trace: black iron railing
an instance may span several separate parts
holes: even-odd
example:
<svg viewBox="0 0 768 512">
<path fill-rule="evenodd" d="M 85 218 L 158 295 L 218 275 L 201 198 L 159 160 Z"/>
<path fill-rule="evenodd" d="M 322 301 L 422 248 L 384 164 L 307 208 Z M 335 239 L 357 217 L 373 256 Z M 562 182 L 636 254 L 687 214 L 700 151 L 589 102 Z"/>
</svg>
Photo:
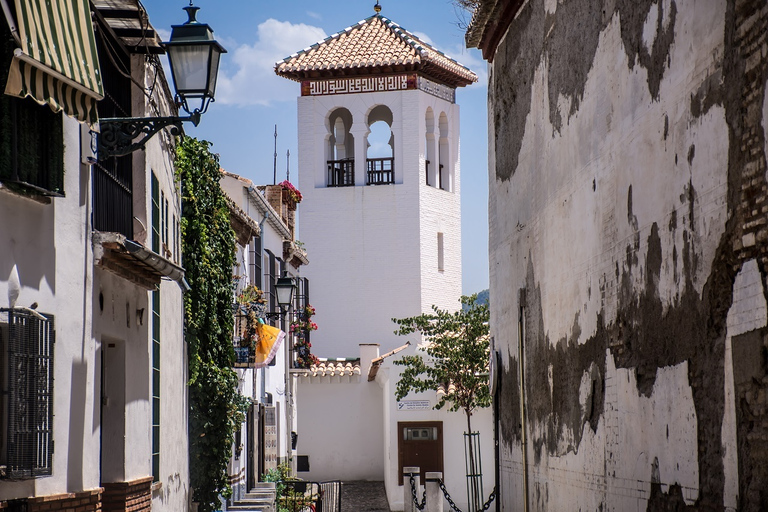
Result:
<svg viewBox="0 0 768 512">
<path fill-rule="evenodd" d="M 335 160 L 331 160 L 327 161 L 328 168 L 327 187 L 337 187 L 354 186 L 355 182 L 354 171 L 354 159 L 346 158 L 347 159 Z"/>
<path fill-rule="evenodd" d="M 429 168 L 430 162 L 429 160 L 425 160 L 425 164 L 426 184 L 427 186 L 431 186 L 429 176 Z"/>
<path fill-rule="evenodd" d="M 7 348 L 8 362 L 7 399 L 7 455 L 6 466 L 3 476 L 11 478 L 27 478 L 52 474 L 53 434 L 53 374 L 55 330 L 53 316 L 36 314 L 35 312 L 15 309 L 0 309 L 0 313 L 7 313 L 9 332 Z"/>
<path fill-rule="evenodd" d="M 445 190 L 443 176 L 443 170 L 444 166 L 443 164 L 439 164 L 438 173 L 438 186 L 440 189 Z"/>
<path fill-rule="evenodd" d="M 367 159 L 367 185 L 394 184 L 394 160 L 393 156 L 388 158 L 377 158 Z"/>
</svg>

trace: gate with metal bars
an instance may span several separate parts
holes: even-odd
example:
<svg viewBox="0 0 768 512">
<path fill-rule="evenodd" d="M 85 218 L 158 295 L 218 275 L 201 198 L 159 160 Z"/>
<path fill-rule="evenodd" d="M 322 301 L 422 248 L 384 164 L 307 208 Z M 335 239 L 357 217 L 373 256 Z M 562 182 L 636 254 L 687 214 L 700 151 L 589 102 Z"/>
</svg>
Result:
<svg viewBox="0 0 768 512">
<path fill-rule="evenodd" d="M 278 499 L 278 510 L 282 512 L 341 512 L 341 481 L 320 482 L 298 481 L 285 481 L 285 488 Z"/>
</svg>

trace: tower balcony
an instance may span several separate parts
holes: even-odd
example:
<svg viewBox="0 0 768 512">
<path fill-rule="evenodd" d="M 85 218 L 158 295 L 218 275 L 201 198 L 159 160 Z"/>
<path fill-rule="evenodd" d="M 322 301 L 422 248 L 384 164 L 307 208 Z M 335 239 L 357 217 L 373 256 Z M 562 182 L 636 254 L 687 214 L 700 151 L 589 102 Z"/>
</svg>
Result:
<svg viewBox="0 0 768 512">
<path fill-rule="evenodd" d="M 347 158 L 339 160 L 327 160 L 328 172 L 327 187 L 336 187 L 355 186 L 354 170 L 354 158 Z"/>
<path fill-rule="evenodd" d="M 366 160 L 367 164 L 367 185 L 371 185 L 394 184 L 394 157 L 389 157 L 387 158 L 370 158 Z"/>
</svg>

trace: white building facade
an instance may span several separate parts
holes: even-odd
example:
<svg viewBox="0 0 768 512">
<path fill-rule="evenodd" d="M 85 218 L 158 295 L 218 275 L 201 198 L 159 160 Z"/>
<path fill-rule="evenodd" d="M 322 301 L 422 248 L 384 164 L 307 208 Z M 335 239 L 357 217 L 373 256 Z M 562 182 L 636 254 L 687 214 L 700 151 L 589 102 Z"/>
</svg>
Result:
<svg viewBox="0 0 768 512">
<path fill-rule="evenodd" d="M 299 371 L 299 460 L 311 480 L 376 480 L 385 482 L 389 503 L 393 510 L 403 510 L 404 503 L 400 475 L 403 466 L 416 465 L 427 471 L 445 471 L 446 483 L 453 489 L 458 503 L 466 502 L 461 434 L 466 424 L 463 415 L 431 410 L 436 401 L 434 393 L 408 397 L 398 404 L 393 395 L 400 371 L 391 361 L 414 351 L 418 338 L 397 355 L 380 356 L 380 346 L 385 353 L 402 346 L 406 339 L 396 336 L 393 320 L 431 312 L 432 306 L 455 311 L 461 295 L 461 247 L 459 107 L 455 102 L 455 89 L 475 82 L 475 74 L 378 13 L 276 64 L 276 74 L 302 83 L 298 101 L 299 187 L 303 193 L 301 239 L 312 252 L 312 262 L 303 272 L 313 283 L 312 305 L 317 309 L 318 331 L 312 335 L 313 350 L 322 361 L 311 369 Z M 488 444 L 486 474 L 492 477 L 493 450 L 490 410 L 474 418 Z M 431 455 L 422 460 L 408 458 L 414 450 L 409 433 L 426 434 Z"/>
<path fill-rule="evenodd" d="M 297 419 L 295 403 L 296 379 L 290 372 L 295 360 L 289 325 L 295 311 L 306 305 L 309 281 L 300 275 L 300 268 L 309 261 L 306 252 L 294 239 L 296 205 L 283 203 L 281 185 L 256 187 L 251 180 L 223 171 L 221 186 L 231 202 L 231 218 L 237 237 L 236 267 L 234 271 L 237 294 L 250 285 L 262 291 L 266 300 L 265 308 L 267 312 L 277 312 L 279 307 L 276 301 L 275 286 L 277 280 L 285 272 L 295 281 L 294 305 L 285 316 L 266 318 L 266 322 L 288 333 L 268 366 L 257 368 L 245 358 L 238 356 L 236 368 L 240 381 L 239 393 L 251 399 L 253 404 L 237 436 L 229 469 L 230 481 L 233 487 L 233 497 L 230 504 L 239 501 L 262 480 L 264 473 L 282 463 L 293 463 L 295 452 L 291 435 L 297 431 Z M 235 323 L 236 339 L 245 319 L 241 313 L 236 313 Z"/>
<path fill-rule="evenodd" d="M 0 410 L 0 508 L 12 510 L 126 510 L 187 510 L 190 499 L 187 430 L 187 361 L 183 335 L 183 276 L 179 239 L 180 199 L 173 168 L 174 140 L 165 132 L 148 141 L 144 150 L 116 157 L 94 154 L 96 139 L 87 125 L 106 117 L 176 115 L 173 99 L 155 54 L 163 52 L 137 1 L 124 0 L 118 16 L 105 16 L 94 3 L 70 2 L 67 7 L 87 14 L 77 22 L 62 10 L 61 25 L 49 28 L 78 35 L 74 42 L 88 54 L 78 62 L 93 62 L 103 83 L 87 93 L 73 92 L 65 81 L 40 62 L 30 64 L 49 86 L 41 90 L 25 89 L 39 102 L 53 103 L 65 111 L 56 114 L 9 89 L 3 99 L 3 114 L 17 117 L 3 123 L 0 204 L 0 296 L 4 297 L 0 317 L 0 345 L 3 398 Z M 1 19 L 3 38 L 3 77 L 14 43 L 8 26 L 23 28 L 30 2 L 18 2 L 6 13 L 14 23 Z M 148 35 L 139 43 L 125 35 L 142 22 Z M 127 69 L 138 83 L 154 90 L 151 101 L 123 74 Z M 87 110 L 73 108 L 72 97 Z M 90 30 L 91 15 L 97 36 Z M 29 134 L 40 138 L 30 143 Z"/>
</svg>

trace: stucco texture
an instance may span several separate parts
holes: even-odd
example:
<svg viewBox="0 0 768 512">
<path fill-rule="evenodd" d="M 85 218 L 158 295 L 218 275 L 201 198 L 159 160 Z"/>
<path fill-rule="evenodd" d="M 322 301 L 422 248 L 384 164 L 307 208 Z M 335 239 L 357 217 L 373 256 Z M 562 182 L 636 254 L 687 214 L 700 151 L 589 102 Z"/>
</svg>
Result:
<svg viewBox="0 0 768 512">
<path fill-rule="evenodd" d="M 765 127 L 767 113 L 765 89 L 768 78 L 768 5 L 756 1 L 630 0 L 531 2 L 524 2 L 496 49 L 489 86 L 491 329 L 504 361 L 500 374 L 501 432 L 501 499 L 504 510 L 522 510 L 526 478 L 531 510 L 766 510 L 768 477 L 764 469 L 766 409 L 766 305 L 768 301 L 768 196 Z M 521 416 L 520 376 L 526 412 Z"/>
</svg>

